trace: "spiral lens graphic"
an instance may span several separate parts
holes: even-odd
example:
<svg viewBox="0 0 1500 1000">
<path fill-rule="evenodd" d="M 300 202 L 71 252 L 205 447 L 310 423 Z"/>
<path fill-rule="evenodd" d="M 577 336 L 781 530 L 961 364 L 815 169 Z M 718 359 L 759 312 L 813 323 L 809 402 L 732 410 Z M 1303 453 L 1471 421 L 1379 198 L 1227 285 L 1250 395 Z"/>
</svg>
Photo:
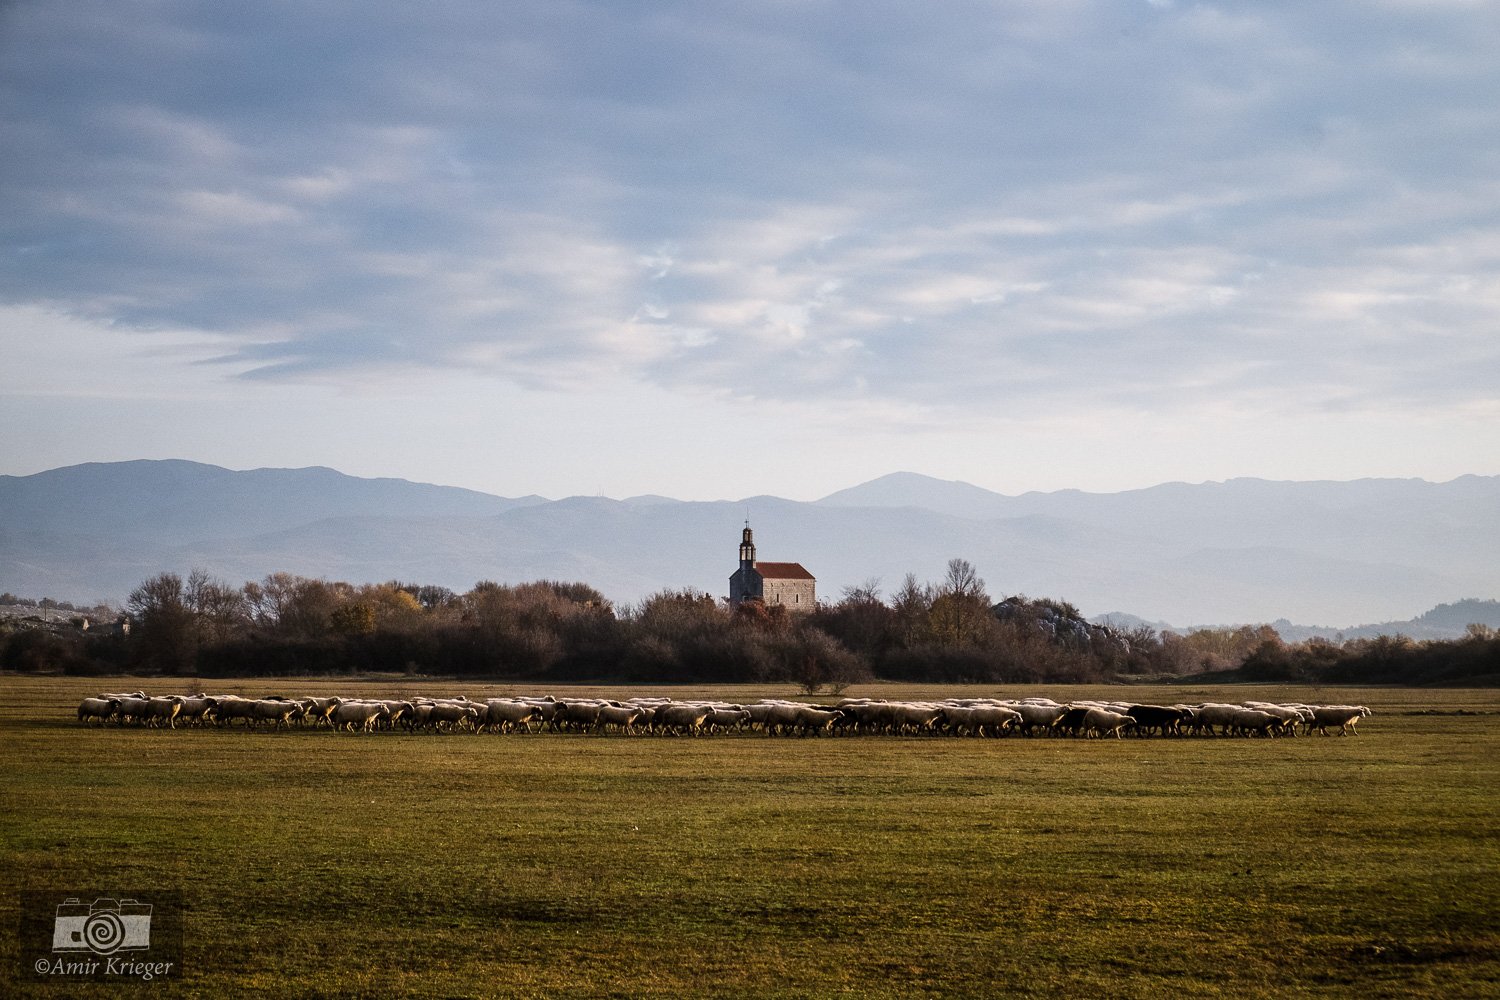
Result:
<svg viewBox="0 0 1500 1000">
<path fill-rule="evenodd" d="M 83 930 L 84 942 L 97 954 L 111 954 L 124 944 L 126 934 L 124 924 L 118 913 L 106 911 L 93 913 L 86 919 Z"/>
</svg>

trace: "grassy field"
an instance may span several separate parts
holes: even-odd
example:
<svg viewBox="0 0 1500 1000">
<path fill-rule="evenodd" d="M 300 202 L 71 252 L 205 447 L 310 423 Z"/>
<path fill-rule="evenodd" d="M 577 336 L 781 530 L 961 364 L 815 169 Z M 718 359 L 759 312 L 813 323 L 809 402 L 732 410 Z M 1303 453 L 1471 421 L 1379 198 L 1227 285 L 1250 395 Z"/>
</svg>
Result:
<svg viewBox="0 0 1500 1000">
<path fill-rule="evenodd" d="M 81 696 L 111 689 L 186 690 L 169 682 L 0 677 L 0 875 L 10 889 L 108 885 L 160 886 L 185 893 L 185 980 L 151 987 L 178 995 L 908 997 L 913 996 L 1500 997 L 1500 692 L 1408 689 L 1196 688 L 1019 689 L 868 686 L 850 693 L 889 697 L 965 694 L 1187 700 L 1267 697 L 1363 703 L 1375 709 L 1357 738 L 1124 740 L 883 738 L 815 739 L 361 734 L 79 729 L 71 714 Z M 536 689 L 396 680 L 205 682 L 210 690 L 242 693 L 412 695 L 541 693 Z M 3 898 L 0 996 L 54 995 L 20 975 L 15 891 Z M 652 694 L 791 697 L 785 688 L 649 689 Z M 89 995 L 73 984 L 55 995 Z"/>
</svg>

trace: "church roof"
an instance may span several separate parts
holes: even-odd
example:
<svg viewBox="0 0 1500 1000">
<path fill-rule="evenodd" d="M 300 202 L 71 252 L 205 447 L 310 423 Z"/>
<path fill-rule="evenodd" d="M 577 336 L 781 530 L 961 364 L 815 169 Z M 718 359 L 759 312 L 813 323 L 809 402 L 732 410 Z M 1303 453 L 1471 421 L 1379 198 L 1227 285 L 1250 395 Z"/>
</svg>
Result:
<svg viewBox="0 0 1500 1000">
<path fill-rule="evenodd" d="M 805 569 L 800 563 L 790 562 L 766 562 L 758 561 L 754 564 L 754 568 L 763 578 L 815 580 L 814 576 Z"/>
</svg>

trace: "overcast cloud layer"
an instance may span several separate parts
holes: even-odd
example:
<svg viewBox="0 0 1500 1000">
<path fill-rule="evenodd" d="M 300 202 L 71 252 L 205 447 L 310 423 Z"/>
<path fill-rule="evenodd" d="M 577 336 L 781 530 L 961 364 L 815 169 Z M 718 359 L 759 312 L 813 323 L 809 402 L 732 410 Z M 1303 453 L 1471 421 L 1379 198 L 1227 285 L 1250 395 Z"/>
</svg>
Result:
<svg viewBox="0 0 1500 1000">
<path fill-rule="evenodd" d="M 235 466 L 317 463 L 509 492 L 670 492 L 694 498 L 772 492 L 809 497 L 901 467 L 999 488 L 1139 486 L 1158 478 L 1491 474 L 1500 460 L 1500 5 L 1452 1 L 1222 4 L 1171 2 L 936 3 L 215 3 L 69 0 L 0 6 L 0 344 L 16 360 L 0 378 L 6 421 L 57 430 L 5 443 L 0 472 L 27 472 L 76 460 L 171 455 Z M 550 430 L 566 440 L 532 448 L 473 441 L 476 424 L 498 438 Z M 182 414 L 218 403 L 230 409 L 214 434 L 186 431 Z M 407 436 L 380 413 L 398 406 L 428 426 Z M 757 448 L 765 448 L 736 481 L 723 453 Z M 762 426 L 756 403 L 787 404 Z M 476 474 L 473 465 L 507 464 L 504 477 Z M 1052 461 L 1051 479 L 1016 472 Z"/>
</svg>

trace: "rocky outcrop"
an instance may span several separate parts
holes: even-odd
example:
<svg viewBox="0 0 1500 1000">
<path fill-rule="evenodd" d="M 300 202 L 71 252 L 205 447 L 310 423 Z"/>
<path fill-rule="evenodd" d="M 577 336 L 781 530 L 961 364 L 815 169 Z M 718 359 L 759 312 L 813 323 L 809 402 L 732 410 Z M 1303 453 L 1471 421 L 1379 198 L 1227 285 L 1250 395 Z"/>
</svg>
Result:
<svg viewBox="0 0 1500 1000">
<path fill-rule="evenodd" d="M 1059 645 L 1080 650 L 1100 650 L 1111 646 L 1128 655 L 1131 646 L 1125 636 L 1108 626 L 1094 623 L 1083 618 L 1076 608 L 1067 602 L 1048 599 L 1029 599 L 1021 594 L 1006 599 L 993 606 L 992 612 L 998 620 L 1036 630 Z"/>
</svg>

